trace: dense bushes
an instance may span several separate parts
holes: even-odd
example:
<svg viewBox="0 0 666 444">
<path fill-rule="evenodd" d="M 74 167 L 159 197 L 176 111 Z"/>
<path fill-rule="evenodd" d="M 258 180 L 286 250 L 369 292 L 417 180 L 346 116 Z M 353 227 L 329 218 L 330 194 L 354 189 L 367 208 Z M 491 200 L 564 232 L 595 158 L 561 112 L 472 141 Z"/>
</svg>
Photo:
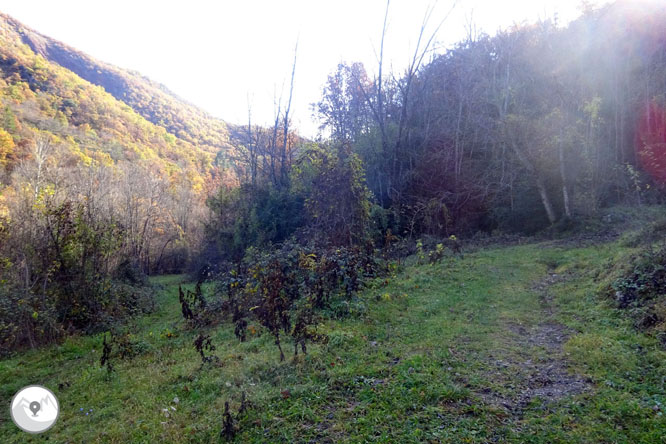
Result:
<svg viewBox="0 0 666 444">
<path fill-rule="evenodd" d="M 1 231 L 0 256 L 0 343 L 5 351 L 24 346 L 34 346 L 52 341 L 67 332 L 80 331 L 89 332 L 101 330 L 135 313 L 149 310 L 153 306 L 149 292 L 137 287 L 135 282 L 112 278 L 122 258 L 118 256 L 122 231 L 114 222 L 92 218 L 84 205 L 68 201 L 57 203 L 44 197 L 37 200 L 34 208 L 26 214 L 28 220 L 12 222 L 6 220 Z"/>
<path fill-rule="evenodd" d="M 257 175 L 255 181 L 231 190 L 222 189 L 209 203 L 215 214 L 208 228 L 209 237 L 217 248 L 217 253 L 207 258 L 211 267 L 217 274 L 219 292 L 226 295 L 226 301 L 216 306 L 227 312 L 233 323 L 236 337 L 245 342 L 250 328 L 258 324 L 273 338 L 283 360 L 285 338 L 290 338 L 295 354 L 300 350 L 306 354 L 308 341 L 326 340 L 315 329 L 319 317 L 344 315 L 355 309 L 354 296 L 366 280 L 393 269 L 390 265 L 392 260 L 414 252 L 413 248 L 401 246 L 396 232 L 419 233 L 425 223 L 434 227 L 442 222 L 442 206 L 431 205 L 411 230 L 407 229 L 409 216 L 394 209 L 386 209 L 373 202 L 373 197 L 366 185 L 364 168 L 359 156 L 351 152 L 346 144 L 331 145 L 308 144 L 289 167 L 288 181 L 276 183 L 270 180 L 270 171 Z M 181 293 L 182 314 L 188 322 L 203 325 L 195 320 L 210 318 L 213 308 L 190 309 L 197 305 L 198 290 L 193 293 Z M 440 261 L 447 248 L 459 252 L 459 244 L 453 235 L 446 243 L 434 243 L 428 256 L 431 262 Z M 445 231 L 440 227 L 432 230 L 438 233 Z"/>
<path fill-rule="evenodd" d="M 201 295 L 201 286 L 197 285 L 195 292 L 181 292 L 181 303 L 184 319 L 198 327 L 205 324 L 196 320 L 213 318 L 215 313 L 227 312 L 235 326 L 235 333 L 240 341 L 246 341 L 248 326 L 252 322 L 261 325 L 273 338 L 280 352 L 280 360 L 284 359 L 283 341 L 285 337 L 290 337 L 297 355 L 299 349 L 306 354 L 308 341 L 326 340 L 316 332 L 316 325 L 320 317 L 338 298 L 350 302 L 365 280 L 378 275 L 382 269 L 380 262 L 374 256 L 375 252 L 370 243 L 365 248 L 357 247 L 322 248 L 298 244 L 293 239 L 283 243 L 279 248 L 265 249 L 249 248 L 244 258 L 233 270 L 221 273 L 216 278 L 218 293 L 224 295 L 224 303 L 207 306 Z"/>
<path fill-rule="evenodd" d="M 613 295 L 618 307 L 628 311 L 634 320 L 636 328 L 655 334 L 666 347 L 666 246 L 655 249 L 649 247 L 639 255 L 635 256 L 631 261 L 625 273 L 615 280 L 612 284 Z"/>
<path fill-rule="evenodd" d="M 245 184 L 233 189 L 222 188 L 208 203 L 214 215 L 207 227 L 208 240 L 215 248 L 204 249 L 209 253 L 208 264 L 212 265 L 229 262 L 239 265 L 249 247 L 269 249 L 293 236 L 302 243 L 313 242 L 319 245 L 360 245 L 372 234 L 373 225 L 370 217 L 371 195 L 365 184 L 365 176 L 360 159 L 341 146 L 326 147 L 313 144 L 306 147 L 290 168 L 288 183 L 277 186 L 267 180 L 261 180 L 256 184 Z"/>
<path fill-rule="evenodd" d="M 210 252 L 213 256 L 206 259 L 214 261 L 219 259 L 237 262 L 243 258 L 246 249 L 252 246 L 263 246 L 284 241 L 303 225 L 303 200 L 300 195 L 284 190 L 277 190 L 270 187 L 254 186 L 247 183 L 237 188 L 231 189 L 222 188 L 215 197 L 209 200 L 209 205 L 215 216 L 207 228 L 208 239 L 216 248 Z"/>
<path fill-rule="evenodd" d="M 280 361 L 285 359 L 285 342 L 294 346 L 294 355 L 307 352 L 307 343 L 328 341 L 326 337 L 318 333 L 316 328 L 321 318 L 347 316 L 354 313 L 362 313 L 365 309 L 364 302 L 355 297 L 356 293 L 373 278 L 394 272 L 398 268 L 395 260 L 416 252 L 424 261 L 439 262 L 448 252 L 461 254 L 461 244 L 455 236 L 436 242 L 430 237 L 426 247 L 420 240 L 412 247 L 401 241 L 387 229 L 380 249 L 376 248 L 369 236 L 350 245 L 331 245 L 320 240 L 326 237 L 313 236 L 310 241 L 303 241 L 293 237 L 277 245 L 247 248 L 242 259 L 235 263 L 227 263 L 226 269 L 215 274 L 214 278 L 217 297 L 203 298 L 201 282 L 197 284 L 194 292 L 180 289 L 181 312 L 188 326 L 197 329 L 203 329 L 226 316 L 233 323 L 235 336 L 242 342 L 259 331 L 271 335 L 279 351 Z"/>
<path fill-rule="evenodd" d="M 296 192 L 300 191 L 305 197 L 305 208 L 307 212 L 308 233 L 314 238 L 329 244 L 350 245 L 362 243 L 368 234 L 371 194 L 365 183 L 365 175 L 361 160 L 345 146 L 329 149 L 313 145 L 301 156 L 294 169 Z"/>
</svg>

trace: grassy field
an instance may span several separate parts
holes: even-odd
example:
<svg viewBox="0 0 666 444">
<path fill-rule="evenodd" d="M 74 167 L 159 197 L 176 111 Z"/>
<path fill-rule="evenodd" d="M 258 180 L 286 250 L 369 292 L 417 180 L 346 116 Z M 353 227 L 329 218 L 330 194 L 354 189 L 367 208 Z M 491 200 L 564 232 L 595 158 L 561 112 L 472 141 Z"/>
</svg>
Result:
<svg viewBox="0 0 666 444">
<path fill-rule="evenodd" d="M 198 332 L 184 328 L 176 290 L 184 277 L 168 276 L 155 279 L 158 310 L 129 326 L 138 356 L 125 360 L 115 359 L 113 374 L 99 367 L 102 336 L 69 338 L 62 345 L 26 352 L 0 362 L 0 402 L 7 406 L 13 394 L 24 385 L 39 383 L 52 389 L 62 404 L 57 425 L 43 435 L 25 435 L 12 424 L 7 408 L 0 409 L 0 439 L 3 443 L 48 442 L 91 443 L 219 442 L 225 400 L 235 414 L 244 391 L 251 407 L 237 419 L 236 442 L 402 442 L 666 443 L 666 353 L 655 340 L 637 332 L 623 315 L 596 295 L 613 265 L 632 251 L 620 241 L 580 247 L 555 241 L 486 249 L 431 265 L 408 265 L 391 279 L 374 281 L 347 309 L 351 314 L 342 319 L 326 319 L 318 329 L 330 338 L 326 344 L 310 345 L 308 355 L 280 363 L 278 351 L 268 335 L 254 334 L 244 343 L 238 343 L 228 322 L 209 330 L 220 362 L 203 366 L 191 342 Z"/>
</svg>

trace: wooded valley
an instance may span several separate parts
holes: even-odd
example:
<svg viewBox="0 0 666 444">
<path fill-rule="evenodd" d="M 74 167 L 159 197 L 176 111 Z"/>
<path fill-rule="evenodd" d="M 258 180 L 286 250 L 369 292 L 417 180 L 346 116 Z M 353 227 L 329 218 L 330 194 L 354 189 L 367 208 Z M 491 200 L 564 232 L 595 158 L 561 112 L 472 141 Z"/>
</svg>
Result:
<svg viewBox="0 0 666 444">
<path fill-rule="evenodd" d="M 437 30 L 448 24 L 427 11 L 411 60 L 404 72 L 392 72 L 383 59 L 385 34 L 391 11 L 389 2 L 383 29 L 377 30 L 378 64 L 372 67 L 350 61 L 333 66 L 311 115 L 321 126 L 317 138 L 303 137 L 293 123 L 291 93 L 297 88 L 298 50 L 287 78 L 290 93 L 277 103 L 274 122 L 227 123 L 212 117 L 141 75 L 105 64 L 0 14 L 0 351 L 8 374 L 22 355 L 71 346 L 104 354 L 88 363 L 104 373 L 95 384 L 114 379 L 150 354 L 161 367 L 159 347 L 189 348 L 197 368 L 173 386 L 195 387 L 199 372 L 232 371 L 240 381 L 242 359 L 253 360 L 261 389 L 237 388 L 215 424 L 191 430 L 192 442 L 214 442 L 217 438 L 277 442 L 360 442 L 372 435 L 367 429 L 299 429 L 303 423 L 279 409 L 305 393 L 278 391 L 271 378 L 293 379 L 283 361 L 290 357 L 294 373 L 325 379 L 328 389 L 354 394 L 356 405 L 336 407 L 329 418 L 365 402 L 368 416 L 394 402 L 441 406 L 436 418 L 477 416 L 470 393 L 482 404 L 481 434 L 454 434 L 445 439 L 426 418 L 408 438 L 377 419 L 380 442 L 494 442 L 528 438 L 520 430 L 532 430 L 546 442 L 662 442 L 666 429 L 660 406 L 666 399 L 661 362 L 666 345 L 666 248 L 663 244 L 666 169 L 666 7 L 621 1 L 598 8 L 586 7 L 578 19 L 562 27 L 555 19 L 518 25 L 490 36 L 471 29 L 465 39 L 443 51 L 435 48 Z M 538 395 L 531 385 L 517 401 L 495 386 L 488 394 L 479 389 L 481 374 L 458 353 L 460 334 L 488 344 L 463 326 L 450 333 L 456 345 L 444 347 L 446 366 L 475 375 L 467 380 L 440 375 L 441 365 L 422 358 L 433 375 L 446 379 L 442 397 L 419 379 L 421 358 L 411 358 L 405 348 L 390 367 L 363 381 L 378 394 L 394 370 L 420 390 L 377 407 L 370 393 L 320 375 L 347 361 L 362 367 L 359 350 L 389 341 L 392 332 L 372 333 L 367 325 L 392 326 L 397 316 L 423 321 L 423 342 L 435 347 L 429 319 L 441 311 L 454 326 L 458 305 L 435 306 L 440 288 L 459 298 L 470 324 L 514 328 L 480 308 L 491 301 L 529 325 L 537 312 L 554 319 L 549 331 L 536 324 L 531 334 L 558 337 L 555 342 L 537 339 L 529 344 L 557 356 L 574 355 L 576 377 L 558 376 L 569 384 L 551 397 L 586 396 L 590 387 L 616 381 L 604 361 L 583 364 L 583 348 L 602 340 L 588 329 L 615 318 L 646 351 L 651 367 L 625 369 L 635 385 L 627 389 L 645 411 L 615 431 L 606 433 L 597 417 L 601 404 L 582 404 L 581 435 L 547 434 L 561 418 L 551 411 L 549 429 L 527 410 Z M 473 288 L 493 295 L 513 274 L 521 290 L 501 302 L 462 298 L 464 283 L 452 287 L 440 276 L 468 276 Z M 186 441 L 182 431 L 128 435 L 116 430 L 110 440 L 83 432 L 77 437 L 105 442 Z M 266 423 L 279 410 L 285 418 L 284 434 Z M 500 426 L 502 404 L 509 421 L 525 421 L 525 429 Z M 152 343 L 154 330 L 141 319 L 152 319 L 161 329 L 159 343 Z M 521 343 L 505 342 L 497 346 L 512 357 Z M 276 357 L 247 358 L 255 348 L 266 354 L 275 346 Z M 301 415 L 316 423 L 327 414 L 319 410 Z M 609 384 L 602 400 L 611 404 L 618 395 Z M 545 241 L 546 252 L 518 245 Z M 571 299 L 573 280 L 587 296 Z M 204 390 L 202 396 L 222 409 L 222 401 Z M 491 273 L 494 284 L 480 281 L 475 273 Z M 538 261 L 529 272 L 521 254 Z M 551 276 L 533 288 L 538 271 Z M 502 266 L 502 246 L 514 268 Z M 404 302 L 413 290 L 419 303 Z M 540 294 L 539 306 L 527 294 Z"/>
</svg>

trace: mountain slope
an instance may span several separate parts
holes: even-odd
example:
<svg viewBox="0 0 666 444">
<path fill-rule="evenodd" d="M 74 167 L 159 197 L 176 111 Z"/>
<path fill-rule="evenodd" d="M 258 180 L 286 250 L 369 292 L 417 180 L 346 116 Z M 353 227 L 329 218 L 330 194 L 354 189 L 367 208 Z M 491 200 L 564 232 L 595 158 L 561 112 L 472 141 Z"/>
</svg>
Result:
<svg viewBox="0 0 666 444">
<path fill-rule="evenodd" d="M 97 61 L 65 45 L 29 29 L 10 17 L 0 13 L 0 158 L 0 180 L 8 181 L 8 177 L 21 160 L 30 157 L 30 148 L 37 138 L 46 134 L 64 150 L 69 163 L 88 162 L 93 158 L 108 163 L 122 161 L 150 160 L 156 168 L 174 179 L 178 176 L 191 183 L 194 189 L 201 189 L 207 180 L 209 191 L 218 179 L 233 180 L 215 165 L 234 147 L 228 142 L 227 125 L 171 95 L 163 87 L 140 76 Z"/>
<path fill-rule="evenodd" d="M 167 93 L 162 87 L 135 74 L 104 64 L 29 29 L 7 16 L 0 14 L 0 233 L 11 233 L 10 239 L 0 240 L 0 245 L 8 256 L 16 255 L 22 248 L 41 244 L 30 236 L 36 233 L 34 219 L 49 217 L 51 209 L 71 204 L 79 208 L 88 207 L 91 224 L 119 226 L 123 233 L 122 255 L 137 261 L 144 272 L 158 272 L 164 269 L 182 270 L 201 245 L 203 226 L 209 215 L 206 200 L 222 183 L 235 184 L 234 172 L 224 164 L 235 148 L 227 140 L 227 125 Z"/>
<path fill-rule="evenodd" d="M 9 16 L 0 13 L 0 23 L 6 34 L 26 45 L 36 54 L 71 71 L 91 83 L 102 87 L 117 99 L 127 104 L 147 120 L 166 129 L 170 133 L 183 140 L 197 145 L 205 151 L 215 153 L 229 148 L 227 126 L 223 121 L 213 118 L 201 110 L 177 97 L 164 86 L 142 76 L 138 73 L 122 69 L 97 60 L 67 45 L 57 41 L 25 26 Z"/>
</svg>

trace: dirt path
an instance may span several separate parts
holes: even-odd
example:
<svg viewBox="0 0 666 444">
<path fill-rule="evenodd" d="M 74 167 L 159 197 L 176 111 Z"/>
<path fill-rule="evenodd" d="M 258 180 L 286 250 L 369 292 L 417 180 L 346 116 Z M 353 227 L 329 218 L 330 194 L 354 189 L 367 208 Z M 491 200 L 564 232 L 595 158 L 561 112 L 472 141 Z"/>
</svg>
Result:
<svg viewBox="0 0 666 444">
<path fill-rule="evenodd" d="M 569 396 L 579 394 L 589 389 L 591 385 L 582 376 L 570 373 L 563 345 L 572 334 L 570 330 L 555 320 L 555 309 L 549 289 L 553 284 L 562 281 L 564 277 L 550 272 L 546 277 L 533 286 L 533 290 L 539 295 L 543 312 L 539 323 L 529 328 L 513 323 L 507 323 L 506 346 L 507 353 L 495 353 L 488 364 L 493 371 L 493 379 L 507 389 L 501 391 L 488 389 L 479 395 L 490 406 L 504 410 L 514 418 L 521 418 L 526 407 L 534 400 L 539 398 L 544 406 Z"/>
</svg>

